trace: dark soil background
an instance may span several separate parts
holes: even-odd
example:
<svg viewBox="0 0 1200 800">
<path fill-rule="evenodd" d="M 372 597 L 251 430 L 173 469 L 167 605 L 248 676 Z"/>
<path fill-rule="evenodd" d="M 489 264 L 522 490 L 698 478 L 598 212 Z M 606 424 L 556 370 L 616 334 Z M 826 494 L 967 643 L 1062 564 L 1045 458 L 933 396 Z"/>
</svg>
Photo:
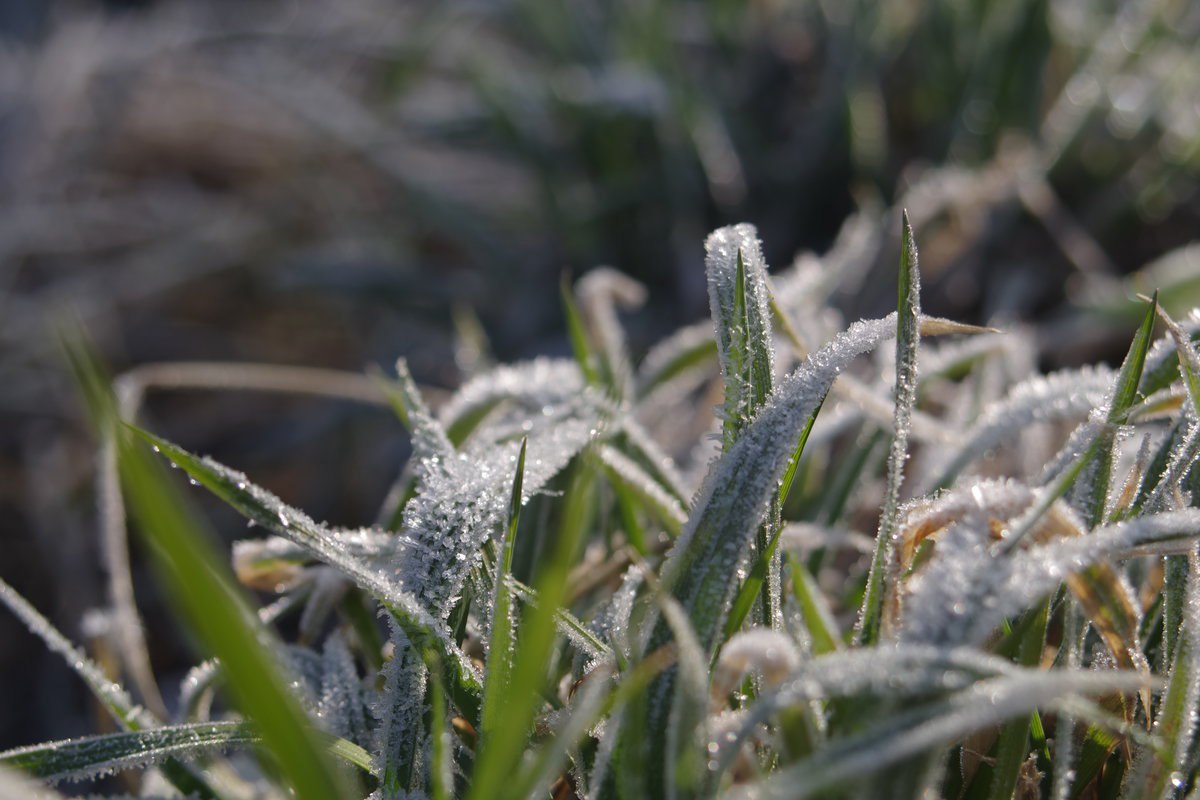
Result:
<svg viewBox="0 0 1200 800">
<path fill-rule="evenodd" d="M 1120 357 L 1132 328 L 1133 292 L 1161 287 L 1172 313 L 1186 313 L 1200 288 L 1200 69 L 1196 53 L 1200 6 L 1186 2 L 1098 3 L 1075 0 L 872 2 L 420 2 L 110 2 L 6 0 L 0 11 L 0 574 L 79 642 L 88 610 L 104 608 L 106 574 L 97 546 L 92 443 L 56 344 L 56 324 L 80 320 L 114 372 L 158 360 L 265 362 L 358 371 L 407 357 L 418 380 L 436 389 L 457 385 L 454 312 L 476 314 L 499 361 L 568 351 L 558 299 L 560 277 L 607 263 L 647 284 L 650 302 L 628 318 L 634 349 L 706 313 L 701 244 L 709 229 L 741 220 L 757 223 L 770 265 L 781 270 L 801 251 L 823 252 L 856 210 L 894 227 L 896 206 L 907 205 L 918 223 L 927 312 L 974 322 L 1038 325 L 1044 367 Z M 153 394 L 144 419 L 158 432 L 237 467 L 315 517 L 346 525 L 369 524 L 407 453 L 407 436 L 388 412 L 347 402 L 244 393 L 184 392 Z M 5 612 L 0 615 L 0 748 L 95 731 L 102 724 L 77 681 Z M 167 700 L 194 657 L 158 597 L 134 540 L 134 581 Z M 895 302 L 894 259 L 889 251 L 856 295 L 839 298 L 848 318 L 885 313 Z M 242 523 L 197 498 L 226 539 L 239 537 Z"/>
</svg>

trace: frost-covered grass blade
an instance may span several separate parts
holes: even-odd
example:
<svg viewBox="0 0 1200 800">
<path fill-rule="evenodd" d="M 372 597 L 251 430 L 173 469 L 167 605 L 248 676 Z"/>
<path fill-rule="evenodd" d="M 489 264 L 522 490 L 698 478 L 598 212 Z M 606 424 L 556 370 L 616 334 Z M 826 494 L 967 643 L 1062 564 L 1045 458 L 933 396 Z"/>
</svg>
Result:
<svg viewBox="0 0 1200 800">
<path fill-rule="evenodd" d="M 911 415 L 915 406 L 917 393 L 920 304 L 920 283 L 917 250 L 911 225 L 906 210 L 902 215 L 902 234 L 898 297 L 895 398 L 892 445 L 888 459 L 887 489 L 878 529 L 875 553 L 872 562 L 856 635 L 860 643 L 868 645 L 878 640 L 885 622 L 884 597 L 887 591 L 887 584 L 896 580 L 892 557 L 899 509 L 899 496 L 908 454 L 908 438 Z"/>
<path fill-rule="evenodd" d="M 79 345 L 71 349 L 73 363 L 96 422 L 115 436 L 122 481 L 132 509 L 156 561 L 168 593 L 209 654 L 220 657 L 226 671 L 227 683 L 237 705 L 253 720 L 287 780 L 300 798 L 338 797 L 346 790 L 338 773 L 333 770 L 297 700 L 288 691 L 276 657 L 267 643 L 273 640 L 252 615 L 212 548 L 208 534 L 202 531 L 178 490 L 170 484 L 145 448 L 138 445 L 128 431 L 119 428 L 111 406 L 100 399 L 109 396 L 100 369 Z"/>
<path fill-rule="evenodd" d="M 18 769 L 32 775 L 52 781 L 77 780 L 103 776 L 122 769 L 141 768 L 160 763 L 169 758 L 184 758 L 261 745 L 264 739 L 251 724 L 230 721 L 187 724 L 53 742 L 0 752 L 0 766 Z M 327 753 L 366 771 L 370 769 L 370 757 L 363 749 L 343 740 L 317 735 Z"/>
</svg>

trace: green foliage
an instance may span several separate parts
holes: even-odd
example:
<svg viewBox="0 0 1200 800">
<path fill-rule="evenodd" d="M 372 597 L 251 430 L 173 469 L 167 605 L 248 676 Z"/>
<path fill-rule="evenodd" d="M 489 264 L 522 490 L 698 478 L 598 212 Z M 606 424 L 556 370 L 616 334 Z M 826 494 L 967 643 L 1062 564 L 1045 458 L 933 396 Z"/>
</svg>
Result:
<svg viewBox="0 0 1200 800">
<path fill-rule="evenodd" d="M 641 371 L 630 370 L 609 291 L 623 283 L 591 284 L 588 314 L 565 291 L 576 357 L 483 370 L 433 413 L 403 364 L 384 387 L 415 444 L 388 527 L 345 530 L 318 523 L 231 469 L 120 420 L 107 382 L 81 346 L 67 349 L 100 439 L 115 444 L 126 497 L 183 620 L 211 661 L 190 676 L 177 721 L 150 716 L 4 583 L 0 599 L 66 659 L 126 731 L 0 752 L 0 764 L 52 782 L 135 768 L 162 769 L 182 794 L 240 797 L 254 780 L 303 797 L 594 798 L 952 797 L 1004 800 L 1013 797 L 1173 798 L 1195 783 L 1199 510 L 1194 508 L 1197 357 L 1190 340 L 1200 317 L 1167 321 L 1168 335 L 1154 340 L 1157 302 L 1150 302 L 1120 370 L 1086 375 L 1107 381 L 1107 393 L 1007 370 L 1018 342 L 971 350 L 973 329 L 921 314 L 915 228 L 903 213 L 897 313 L 815 337 L 808 322 L 826 297 L 796 290 L 800 266 L 768 276 L 750 226 L 721 229 L 708 241 L 715 335 L 707 344 L 692 331 L 672 338 Z M 238 543 L 233 554 L 238 580 L 281 597 L 256 618 L 153 451 L 271 536 Z M 1033 436 L 1016 401 L 1027 395 L 1054 408 L 1059 452 L 1032 471 L 1021 451 Z M 859 357 L 896 337 L 894 373 L 875 377 Z M 659 433 L 720 428 L 720 445 L 702 450 Z M 724 389 L 719 416 L 680 399 L 707 386 Z M 286 645 L 268 626 L 301 608 L 300 640 Z M 1147 380 L 1179 399 L 1143 414 Z M 830 265 L 819 282 L 834 287 L 843 273 Z M 889 437 L 893 443 L 885 464 L 872 456 Z"/>
</svg>

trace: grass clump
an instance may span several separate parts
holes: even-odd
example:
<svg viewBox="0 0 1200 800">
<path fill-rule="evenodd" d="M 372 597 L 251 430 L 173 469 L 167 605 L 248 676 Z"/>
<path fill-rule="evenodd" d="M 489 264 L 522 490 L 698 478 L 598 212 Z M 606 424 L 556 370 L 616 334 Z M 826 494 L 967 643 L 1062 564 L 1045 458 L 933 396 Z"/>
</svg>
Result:
<svg viewBox="0 0 1200 800">
<path fill-rule="evenodd" d="M 433 413 L 403 364 L 378 387 L 410 432 L 414 452 L 372 528 L 345 530 L 318 523 L 227 466 L 193 454 L 135 425 L 147 370 L 118 378 L 115 393 L 78 342 L 67 346 L 105 451 L 103 485 L 111 535 L 123 537 L 126 500 L 179 610 L 206 658 L 162 711 L 144 709 L 4 584 L 0 599 L 71 663 L 124 731 L 0 752 L 0 765 L 54 783 L 140 766 L 166 780 L 143 781 L 154 791 L 204 797 L 727 798 L 1184 798 L 1197 790 L 1196 710 L 1200 697 L 1200 510 L 1194 508 L 1200 361 L 1193 342 L 1200 315 L 1175 322 L 1150 298 L 1122 366 L 1031 375 L 1027 339 L 923 315 L 915 232 L 902 214 L 897 313 L 844 326 L 827 304 L 843 273 L 845 252 L 769 274 L 753 226 L 724 227 L 709 236 L 706 263 L 714 328 L 681 330 L 633 366 L 616 309 L 640 301 L 640 287 L 614 272 L 592 273 L 564 293 L 575 357 L 483 369 Z M 183 493 L 152 455 L 154 451 L 267 534 L 235 546 L 232 572 L 221 564 Z M 306 390 L 300 375 L 263 372 L 254 388 Z M 277 596 L 256 613 L 235 581 Z M 297 639 L 285 643 L 274 625 L 295 615 Z M 708 412 L 714 386 L 724 394 L 715 418 Z M 159 697 L 158 685 L 134 687 L 141 698 Z M 126 670 L 145 656 L 126 652 Z M 879 350 L 874 369 L 858 363 Z"/>
</svg>

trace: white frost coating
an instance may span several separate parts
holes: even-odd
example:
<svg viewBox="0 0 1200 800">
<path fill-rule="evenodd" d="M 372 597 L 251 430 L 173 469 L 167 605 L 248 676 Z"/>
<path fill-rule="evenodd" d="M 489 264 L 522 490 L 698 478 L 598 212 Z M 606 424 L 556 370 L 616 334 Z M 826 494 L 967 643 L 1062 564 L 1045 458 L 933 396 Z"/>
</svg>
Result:
<svg viewBox="0 0 1200 800">
<path fill-rule="evenodd" d="M 425 696 L 427 672 L 419 656 L 409 644 L 403 630 L 391 619 L 390 639 L 395 645 L 395 656 L 383 666 L 384 685 L 371 704 L 372 714 L 378 722 L 374 730 L 372 752 L 373 771 L 381 777 L 381 788 L 408 790 L 408 786 L 390 785 L 399 779 L 395 771 L 403 766 L 408 767 L 414 777 L 419 775 L 420 742 L 424 737 Z"/>
<path fill-rule="evenodd" d="M 889 697 L 902 697 L 964 689 L 984 678 L 1020 674 L 1022 670 L 1010 661 L 970 648 L 942 648 L 927 646 L 886 643 L 875 648 L 839 651 L 820 656 L 803 664 L 772 691 L 764 692 L 743 717 L 741 728 L 734 734 L 737 743 L 751 736 L 756 728 L 766 723 L 782 709 L 796 707 L 802 704 L 865 693 Z M 729 763 L 722 761 L 719 767 L 726 768 Z"/>
<path fill-rule="evenodd" d="M 624 333 L 617 316 L 617 308 L 632 310 L 642 306 L 646 299 L 646 289 L 642 284 L 611 268 L 601 267 L 588 272 L 576 283 L 575 288 L 582 316 L 598 342 L 602 356 L 614 381 L 618 397 L 626 397 L 633 388 L 633 374 L 625 343 Z"/>
<path fill-rule="evenodd" d="M 743 223 L 715 230 L 706 240 L 706 270 L 711 312 L 715 326 L 718 351 L 725 383 L 724 420 L 726 449 L 731 445 L 735 432 L 757 412 L 755 392 L 766 394 L 772 382 L 773 357 L 766 267 L 754 226 Z M 738 302 L 737 279 L 739 257 L 744 271 L 745 319 L 735 320 L 734 309 Z M 767 363 L 758 365 L 754 363 L 756 353 L 765 355 Z M 737 423 L 731 428 L 731 420 Z"/>
<path fill-rule="evenodd" d="M 744 431 L 732 448 L 712 464 L 686 525 L 663 567 L 663 582 L 690 609 L 721 609 L 722 618 L 736 582 L 737 569 L 744 559 L 757 524 L 761 521 L 805 424 L 827 392 L 834 378 L 857 356 L 868 351 L 895 333 L 896 317 L 894 313 L 882 319 L 856 322 L 780 382 L 752 423 Z M 720 622 L 719 618 L 697 631 L 706 648 L 714 645 Z M 701 580 L 700 568 L 725 576 L 725 580 Z M 699 531 L 703 531 L 702 540 L 694 543 Z"/>
<path fill-rule="evenodd" d="M 1138 546 L 1200 535 L 1200 509 L 1187 509 L 1139 518 L 1097 529 L 1087 536 L 1066 539 L 1012 553 L 1008 558 L 994 556 L 987 547 L 988 531 L 978 525 L 956 523 L 939 540 L 939 556 L 929 568 L 911 580 L 907 611 L 902 623 L 901 640 L 912 643 L 977 645 L 983 642 L 1005 618 L 1016 615 L 1070 576 L 1104 559 L 1120 557 Z"/>
<path fill-rule="evenodd" d="M 579 396 L 584 390 L 584 380 L 576 362 L 565 359 L 538 358 L 531 361 L 495 368 L 467 382 L 439 409 L 438 420 L 447 428 L 476 413 L 486 411 L 507 400 L 517 406 L 518 416 L 522 419 L 527 418 L 527 412 L 540 413 L 545 406 L 557 407 Z"/>
<path fill-rule="evenodd" d="M 965 442 L 929 472 L 935 478 L 921 490 L 927 492 L 933 487 L 948 480 L 991 449 L 1003 443 L 1013 441 L 1032 424 L 1075 418 L 1086 415 L 1095 408 L 1106 403 L 1113 386 L 1116 373 L 1105 367 L 1085 367 L 1080 369 L 1064 370 L 1026 380 L 1013 387 L 1003 400 L 991 406 L 966 435 Z"/>
<path fill-rule="evenodd" d="M 1038 708 L 1070 708 L 1078 706 L 1080 698 L 1101 695 L 1115 691 L 1132 691 L 1147 686 L 1147 678 L 1136 673 L 1111 671 L 1101 672 L 1059 670 L 1048 672 L 1026 670 L 1019 674 L 979 682 L 955 694 L 930 709 L 915 710 L 868 731 L 838 740 L 818 753 L 774 774 L 763 782 L 737 788 L 724 796 L 729 800 L 799 800 L 840 782 L 872 774 L 892 764 L 935 747 L 947 745 L 973 732 L 994 726 L 1008 719 L 1028 714 Z"/>
<path fill-rule="evenodd" d="M 1146 512 L 1155 512 L 1165 510 L 1171 505 L 1175 493 L 1194 462 L 1200 447 L 1200 422 L 1188 419 L 1185 431 L 1171 452 L 1167 467 L 1158 483 L 1153 488 L 1143 507 Z"/>
<path fill-rule="evenodd" d="M 363 687 L 352 655 L 340 631 L 336 631 L 325 640 L 322 652 L 322 676 L 316 714 L 320 723 L 326 730 L 361 746 L 370 744 Z"/>
<path fill-rule="evenodd" d="M 664 451 L 646 429 L 631 416 L 625 416 L 620 419 L 621 429 L 626 435 L 630 448 L 636 455 L 640 455 L 651 466 L 650 470 L 654 475 L 678 501 L 686 504 L 691 498 L 693 492 L 689 490 L 687 481 L 672 458 Z"/>
<path fill-rule="evenodd" d="M 507 517 L 520 442 L 512 441 L 502 444 L 476 439 L 476 445 L 443 463 L 441 472 L 428 478 L 404 510 L 402 534 L 396 537 L 394 572 L 401 586 L 419 598 L 438 620 L 447 620 L 471 569 L 481 558 L 482 545 L 501 530 Z M 580 407 L 581 418 L 559 417 L 537 430 L 530 430 L 523 485 L 525 499 L 539 490 L 597 435 L 601 420 L 588 408 Z"/>
</svg>

